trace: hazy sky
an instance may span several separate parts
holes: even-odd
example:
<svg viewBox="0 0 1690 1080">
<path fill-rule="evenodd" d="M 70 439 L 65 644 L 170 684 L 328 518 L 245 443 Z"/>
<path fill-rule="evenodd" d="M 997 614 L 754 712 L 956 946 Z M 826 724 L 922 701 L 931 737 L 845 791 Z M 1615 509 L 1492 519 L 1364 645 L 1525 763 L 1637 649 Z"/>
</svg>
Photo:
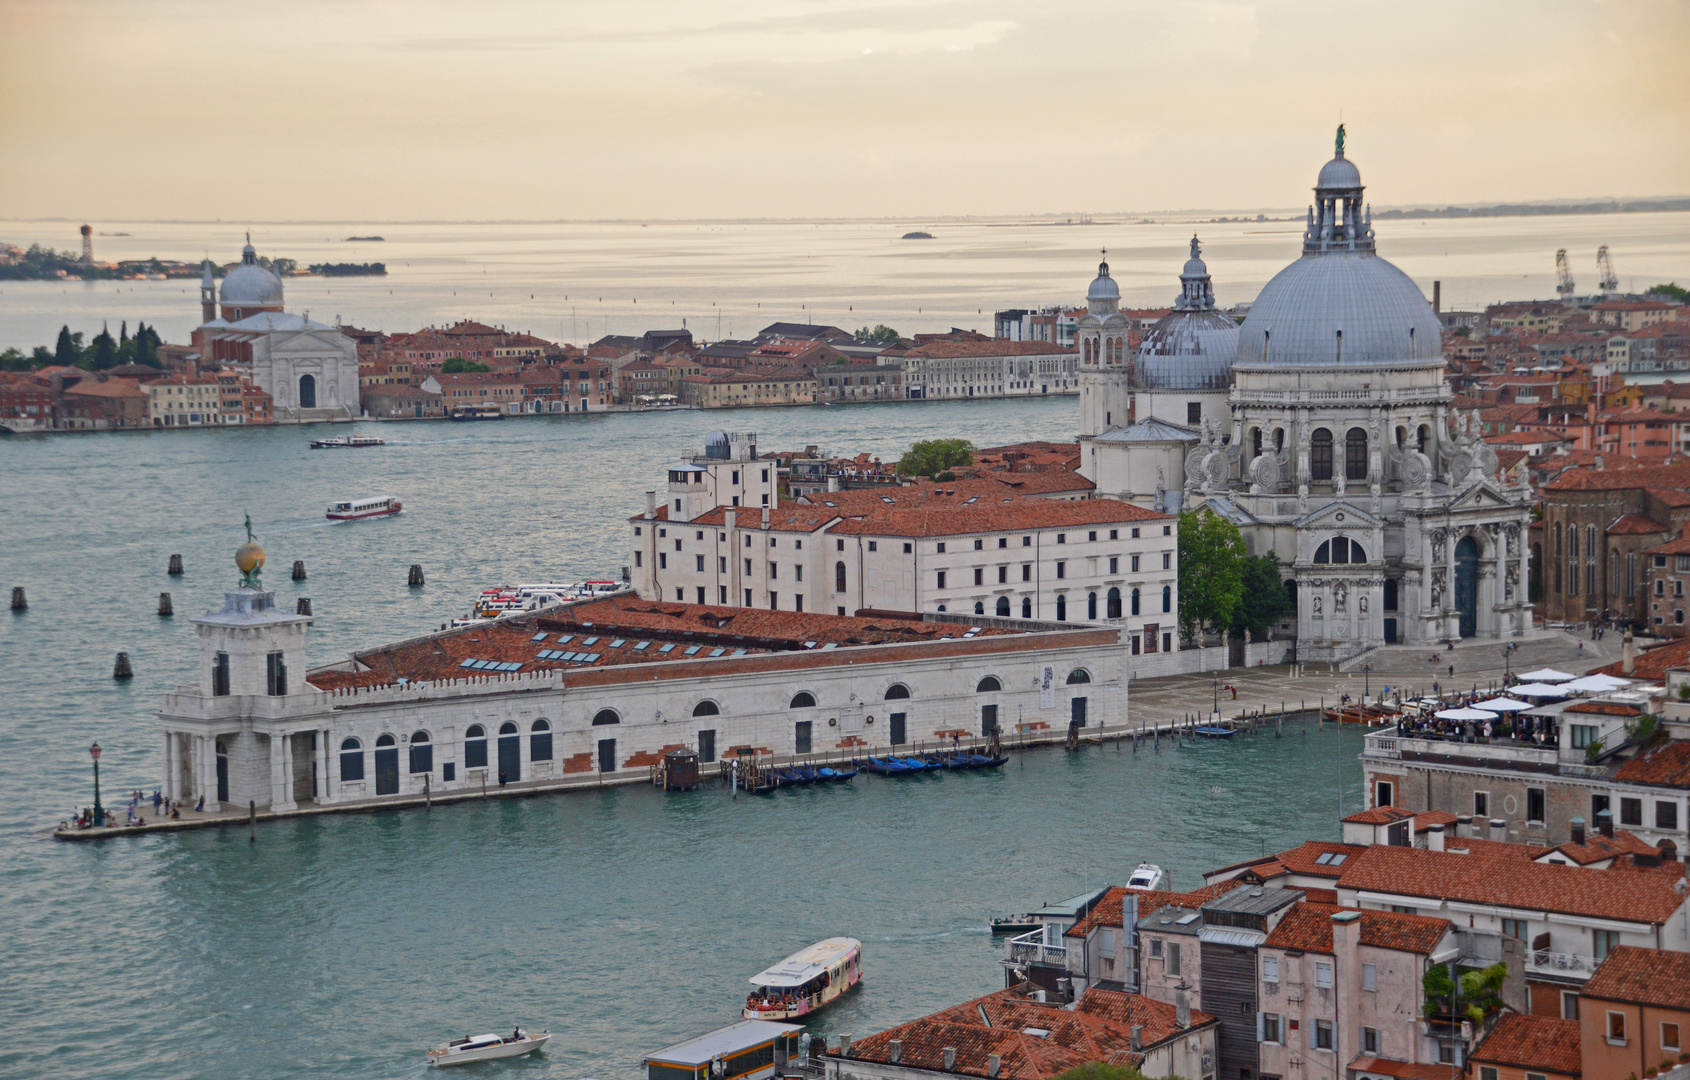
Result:
<svg viewBox="0 0 1690 1080">
<path fill-rule="evenodd" d="M 107 219 L 323 220 L 903 216 L 1302 206 L 1341 111 L 1371 199 L 1382 205 L 1690 194 L 1690 0 L 1350 0 L 1344 3 L 1088 0 L 738 0 L 619 0 L 578 2 L 350 0 L 215 3 L 193 0 L 0 0 L 0 215 Z"/>
</svg>

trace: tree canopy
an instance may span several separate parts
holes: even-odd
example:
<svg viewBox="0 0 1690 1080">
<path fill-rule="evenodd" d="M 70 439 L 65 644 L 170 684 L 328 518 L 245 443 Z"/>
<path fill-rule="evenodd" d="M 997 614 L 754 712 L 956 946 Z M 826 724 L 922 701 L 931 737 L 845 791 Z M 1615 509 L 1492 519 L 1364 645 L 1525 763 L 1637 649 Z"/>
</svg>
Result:
<svg viewBox="0 0 1690 1080">
<path fill-rule="evenodd" d="M 1178 576 L 1180 594 L 1178 620 L 1182 637 L 1190 641 L 1203 632 L 1230 627 L 1244 591 L 1244 564 L 1249 556 L 1238 527 L 1207 509 L 1183 512 L 1179 517 Z"/>
<path fill-rule="evenodd" d="M 853 336 L 859 343 L 897 344 L 901 339 L 901 335 L 894 329 L 883 324 L 878 324 L 871 329 L 865 326 L 856 331 Z"/>
<path fill-rule="evenodd" d="M 901 475 L 920 475 L 932 478 L 950 469 L 972 464 L 974 447 L 969 440 L 956 438 L 916 441 L 897 463 L 896 470 Z"/>
<path fill-rule="evenodd" d="M 1057 1076 L 1054 1080 L 1145 1080 L 1143 1074 L 1133 1066 L 1126 1064 L 1109 1064 L 1098 1061 L 1092 1061 L 1069 1070 Z"/>
<path fill-rule="evenodd" d="M 1242 566 L 1243 595 L 1234 611 L 1231 625 L 1233 630 L 1257 639 L 1263 639 L 1274 627 L 1290 605 L 1278 561 L 1271 555 L 1244 558 Z"/>
<path fill-rule="evenodd" d="M 1677 285 L 1675 281 L 1654 286 L 1648 290 L 1648 295 L 1655 295 L 1674 299 L 1682 303 L 1690 303 L 1690 289 Z"/>
<path fill-rule="evenodd" d="M 447 374 L 472 373 L 486 373 L 492 370 L 489 365 L 476 361 L 470 361 L 460 357 L 454 357 L 446 360 L 442 365 L 442 373 Z"/>
</svg>

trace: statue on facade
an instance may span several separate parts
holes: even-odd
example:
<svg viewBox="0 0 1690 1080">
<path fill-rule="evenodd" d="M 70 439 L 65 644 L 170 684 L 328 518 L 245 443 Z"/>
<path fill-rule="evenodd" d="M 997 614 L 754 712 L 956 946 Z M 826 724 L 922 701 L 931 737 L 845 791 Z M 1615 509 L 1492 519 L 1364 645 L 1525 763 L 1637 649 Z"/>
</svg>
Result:
<svg viewBox="0 0 1690 1080">
<path fill-rule="evenodd" d="M 1334 588 L 1334 613 L 1341 615 L 1347 613 L 1347 585 L 1343 582 L 1338 582 Z"/>
</svg>

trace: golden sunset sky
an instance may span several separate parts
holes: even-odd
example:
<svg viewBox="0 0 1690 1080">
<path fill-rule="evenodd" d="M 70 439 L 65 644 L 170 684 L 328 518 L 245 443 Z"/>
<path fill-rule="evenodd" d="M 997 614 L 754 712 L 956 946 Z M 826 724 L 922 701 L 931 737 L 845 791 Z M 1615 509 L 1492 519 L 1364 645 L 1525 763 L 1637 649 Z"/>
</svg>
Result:
<svg viewBox="0 0 1690 1080">
<path fill-rule="evenodd" d="M 1349 3 L 1102 0 L 875 2 L 868 0 L 588 0 L 584 2 L 333 0 L 210 3 L 181 0 L 0 0 L 0 216 L 123 219 L 330 221 L 1062 214 L 1301 206 L 1341 114 L 1372 196 L 1383 206 L 1690 194 L 1690 4 L 1683 0 L 1358 0 Z"/>
</svg>

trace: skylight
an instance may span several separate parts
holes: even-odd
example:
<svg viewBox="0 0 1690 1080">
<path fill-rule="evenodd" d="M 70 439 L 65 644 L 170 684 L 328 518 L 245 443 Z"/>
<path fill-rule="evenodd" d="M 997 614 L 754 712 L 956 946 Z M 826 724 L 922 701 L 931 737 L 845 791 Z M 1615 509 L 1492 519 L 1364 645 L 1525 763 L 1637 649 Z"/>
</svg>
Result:
<svg viewBox="0 0 1690 1080">
<path fill-rule="evenodd" d="M 536 633 L 530 640 L 534 642 L 544 642 L 547 637 L 547 633 Z"/>
</svg>

